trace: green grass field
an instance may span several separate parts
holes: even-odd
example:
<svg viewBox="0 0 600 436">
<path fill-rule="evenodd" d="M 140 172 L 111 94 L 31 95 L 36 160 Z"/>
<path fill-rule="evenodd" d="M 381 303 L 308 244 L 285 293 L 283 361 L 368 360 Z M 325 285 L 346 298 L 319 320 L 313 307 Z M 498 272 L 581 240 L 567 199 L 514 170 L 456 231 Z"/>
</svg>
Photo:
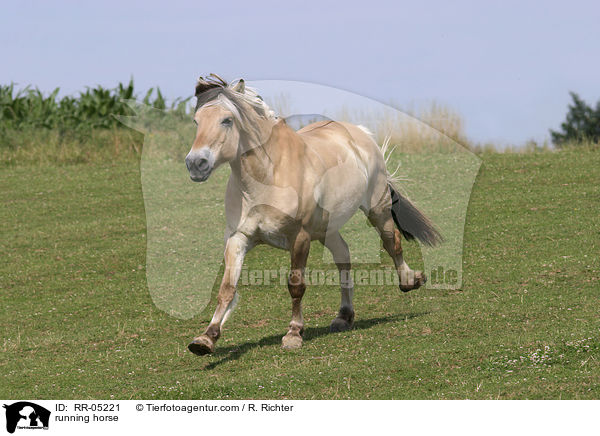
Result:
<svg viewBox="0 0 600 436">
<path fill-rule="evenodd" d="M 1 334 L 0 397 L 39 399 L 250 399 L 542 399 L 600 399 L 600 217 L 600 152 L 567 150 L 556 153 L 486 154 L 470 199 L 464 238 L 463 281 L 462 290 L 419 290 L 406 294 L 389 287 L 361 287 L 355 292 L 356 323 L 352 331 L 330 335 L 327 328 L 339 305 L 339 290 L 325 286 L 310 286 L 303 301 L 306 324 L 304 348 L 290 353 L 279 348 L 290 318 L 290 300 L 286 288 L 241 286 L 241 304 L 227 324 L 214 356 L 198 357 L 186 351 L 187 342 L 205 328 L 215 307 L 213 301 L 201 315 L 189 320 L 176 319 L 154 307 L 145 281 L 146 225 L 138 162 L 130 160 L 112 164 L 22 165 L 0 168 L 2 208 L 0 323 Z M 287 252 L 260 247 L 249 254 L 245 264 L 262 269 L 287 263 Z M 420 260 L 416 246 L 408 248 L 407 258 L 416 268 Z M 319 266 L 321 247 L 314 243 L 309 264 Z"/>
</svg>

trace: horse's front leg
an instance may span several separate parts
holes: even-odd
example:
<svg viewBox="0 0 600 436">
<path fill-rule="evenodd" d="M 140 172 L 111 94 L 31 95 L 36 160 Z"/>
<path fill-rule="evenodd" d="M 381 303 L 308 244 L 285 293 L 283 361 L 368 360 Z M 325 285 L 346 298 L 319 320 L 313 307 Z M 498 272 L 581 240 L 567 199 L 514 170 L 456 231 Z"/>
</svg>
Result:
<svg viewBox="0 0 600 436">
<path fill-rule="evenodd" d="M 247 252 L 251 247 L 248 238 L 240 233 L 234 233 L 227 241 L 225 251 L 225 272 L 220 287 L 217 299 L 217 306 L 212 319 L 209 325 L 204 333 L 196 338 L 189 344 L 188 349 L 195 354 L 200 355 L 214 352 L 215 344 L 221 333 L 221 328 L 235 307 L 236 301 L 236 285 L 241 273 L 244 257 Z"/>
<path fill-rule="evenodd" d="M 310 248 L 310 235 L 302 229 L 291 244 L 291 269 L 288 280 L 288 288 L 292 302 L 292 318 L 290 323 L 288 333 L 282 338 L 282 347 L 286 349 L 296 349 L 302 346 L 302 334 L 304 326 L 301 303 L 306 287 L 304 277 L 304 272 Z"/>
</svg>

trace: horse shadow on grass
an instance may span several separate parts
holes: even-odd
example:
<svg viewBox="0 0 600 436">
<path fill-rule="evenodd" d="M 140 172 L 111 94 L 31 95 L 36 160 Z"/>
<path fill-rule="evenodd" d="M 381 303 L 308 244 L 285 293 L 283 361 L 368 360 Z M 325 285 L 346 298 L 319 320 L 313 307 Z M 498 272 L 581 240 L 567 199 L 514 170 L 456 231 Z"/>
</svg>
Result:
<svg viewBox="0 0 600 436">
<path fill-rule="evenodd" d="M 241 345 L 234 345 L 217 348 L 213 356 L 221 359 L 206 365 L 203 369 L 207 370 L 211 370 L 224 363 L 237 360 L 252 349 L 259 347 L 276 345 L 280 346 L 284 333 L 282 333 L 261 338 L 260 340 L 245 343 Z M 402 320 L 407 320 L 429 314 L 431 312 L 415 312 L 417 313 L 399 314 L 390 316 L 356 320 L 352 330 L 366 330 L 377 325 L 394 322 Z M 303 337 L 303 342 L 306 343 L 318 338 L 328 335 L 341 334 L 339 333 L 331 333 L 327 325 L 322 327 L 308 327 L 304 330 Z"/>
</svg>

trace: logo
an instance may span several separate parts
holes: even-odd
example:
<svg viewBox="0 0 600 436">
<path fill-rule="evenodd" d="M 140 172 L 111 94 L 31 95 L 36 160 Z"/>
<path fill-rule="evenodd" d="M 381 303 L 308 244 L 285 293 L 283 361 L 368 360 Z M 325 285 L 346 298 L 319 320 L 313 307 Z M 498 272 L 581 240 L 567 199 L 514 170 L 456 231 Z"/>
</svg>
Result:
<svg viewBox="0 0 600 436">
<path fill-rule="evenodd" d="M 6 410 L 6 428 L 9 433 L 14 433 L 16 429 L 48 429 L 51 412 L 45 408 L 34 403 L 22 401 L 14 403 L 11 405 L 2 405 Z"/>
</svg>

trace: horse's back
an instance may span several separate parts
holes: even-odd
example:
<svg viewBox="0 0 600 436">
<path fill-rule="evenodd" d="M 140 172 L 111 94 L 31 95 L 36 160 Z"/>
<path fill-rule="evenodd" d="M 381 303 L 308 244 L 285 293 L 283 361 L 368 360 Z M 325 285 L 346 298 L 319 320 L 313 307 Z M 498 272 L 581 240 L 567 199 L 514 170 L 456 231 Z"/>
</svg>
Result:
<svg viewBox="0 0 600 436">
<path fill-rule="evenodd" d="M 306 126 L 296 132 L 302 137 L 308 149 L 316 153 L 325 164 L 327 169 L 337 165 L 342 161 L 346 161 L 349 155 L 356 157 L 357 164 L 363 167 L 367 179 L 372 183 L 383 174 L 385 180 L 386 174 L 385 162 L 380 148 L 377 144 L 372 135 L 365 127 L 346 122 L 320 121 Z"/>
<path fill-rule="evenodd" d="M 346 122 L 328 121 L 320 121 L 308 125 L 297 131 L 309 148 L 323 158 L 329 157 L 334 163 L 338 161 L 340 156 L 344 156 L 348 152 L 354 152 L 360 160 L 370 166 L 374 163 L 380 166 L 384 163 L 380 148 L 366 128 Z"/>
<path fill-rule="evenodd" d="M 387 177 L 385 169 L 385 164 L 379 147 L 365 128 L 350 123 L 327 121 L 321 121 L 309 125 L 297 131 L 305 143 L 308 150 L 312 151 L 319 159 L 322 164 L 322 170 L 317 178 L 318 182 L 314 187 L 314 197 L 319 206 L 328 212 L 328 230 L 337 230 L 354 214 L 359 207 L 369 208 L 373 202 L 372 195 L 373 191 L 382 191 L 375 186 L 385 186 Z"/>
</svg>

